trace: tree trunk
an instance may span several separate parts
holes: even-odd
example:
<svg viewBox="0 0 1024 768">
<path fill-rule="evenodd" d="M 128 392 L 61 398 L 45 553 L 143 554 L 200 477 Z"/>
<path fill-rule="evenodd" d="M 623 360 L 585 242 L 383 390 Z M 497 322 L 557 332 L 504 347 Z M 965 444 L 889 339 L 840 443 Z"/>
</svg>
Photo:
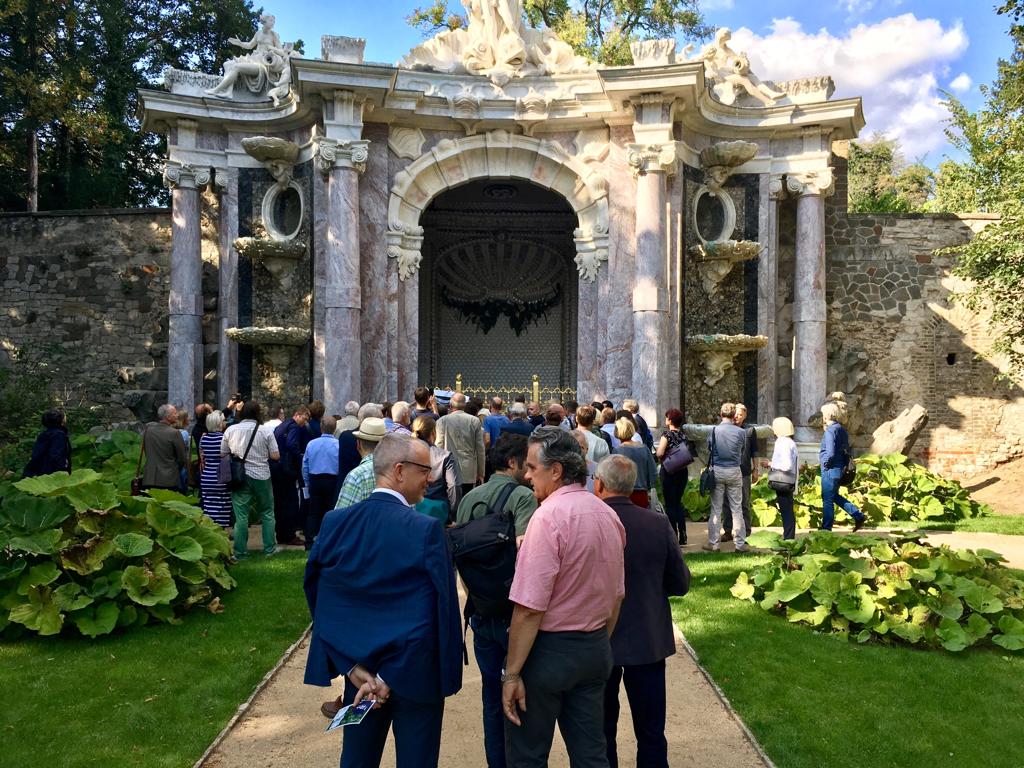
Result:
<svg viewBox="0 0 1024 768">
<path fill-rule="evenodd" d="M 27 143 L 27 166 L 28 174 L 27 207 L 28 212 L 38 212 L 38 191 L 39 181 L 38 158 L 38 137 L 36 129 L 32 129 L 29 133 Z"/>
</svg>

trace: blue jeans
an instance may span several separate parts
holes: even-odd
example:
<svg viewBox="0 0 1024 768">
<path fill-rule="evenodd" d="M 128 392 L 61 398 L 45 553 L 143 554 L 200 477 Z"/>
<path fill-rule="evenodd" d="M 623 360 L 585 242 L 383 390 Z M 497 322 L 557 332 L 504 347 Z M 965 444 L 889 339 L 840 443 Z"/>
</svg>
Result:
<svg viewBox="0 0 1024 768">
<path fill-rule="evenodd" d="M 505 719 L 502 709 L 502 685 L 500 680 L 508 648 L 509 621 L 501 619 L 488 619 L 472 615 L 470 622 L 474 635 L 474 653 L 481 676 L 483 719 L 485 750 L 488 768 L 506 768 L 505 738 Z"/>
<path fill-rule="evenodd" d="M 838 505 L 852 517 L 855 522 L 860 522 L 864 521 L 864 516 L 853 503 L 844 498 L 839 491 L 839 480 L 843 473 L 843 468 L 821 469 L 821 481 L 823 514 L 821 526 L 821 530 L 832 530 L 835 515 L 834 506 Z"/>
</svg>

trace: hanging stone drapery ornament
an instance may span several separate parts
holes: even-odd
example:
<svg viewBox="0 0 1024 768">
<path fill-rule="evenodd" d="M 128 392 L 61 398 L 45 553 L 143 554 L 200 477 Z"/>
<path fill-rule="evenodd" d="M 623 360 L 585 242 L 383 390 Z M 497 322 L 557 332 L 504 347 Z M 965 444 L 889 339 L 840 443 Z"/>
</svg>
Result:
<svg viewBox="0 0 1024 768">
<path fill-rule="evenodd" d="M 507 316 L 510 328 L 514 331 L 517 337 L 531 325 L 546 317 L 548 311 L 558 305 L 562 299 L 561 284 L 556 284 L 553 291 L 548 295 L 537 299 L 525 300 L 517 296 L 514 291 L 508 299 L 501 299 L 486 296 L 480 299 L 467 299 L 453 296 L 446 286 L 441 289 L 441 300 L 444 305 L 458 312 L 467 323 L 474 325 L 485 334 L 494 328 L 501 316 Z"/>
</svg>

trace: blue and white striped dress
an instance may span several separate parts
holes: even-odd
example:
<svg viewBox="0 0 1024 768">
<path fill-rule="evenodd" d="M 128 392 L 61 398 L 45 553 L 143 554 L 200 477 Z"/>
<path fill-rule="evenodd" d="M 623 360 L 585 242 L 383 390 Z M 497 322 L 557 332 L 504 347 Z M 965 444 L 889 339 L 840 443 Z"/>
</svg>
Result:
<svg viewBox="0 0 1024 768">
<path fill-rule="evenodd" d="M 201 436 L 200 449 L 203 459 L 203 469 L 200 480 L 202 491 L 202 509 L 215 523 L 227 528 L 230 524 L 231 506 L 231 495 L 224 484 L 219 481 L 220 452 L 223 436 L 223 432 L 206 432 Z"/>
</svg>

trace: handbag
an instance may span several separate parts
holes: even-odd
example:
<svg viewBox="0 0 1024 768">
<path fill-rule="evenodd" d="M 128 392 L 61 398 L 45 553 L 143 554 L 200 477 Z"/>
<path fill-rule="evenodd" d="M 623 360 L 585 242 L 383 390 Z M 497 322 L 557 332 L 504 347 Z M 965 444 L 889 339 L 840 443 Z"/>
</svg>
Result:
<svg viewBox="0 0 1024 768">
<path fill-rule="evenodd" d="M 714 489 L 716 484 L 716 480 L 713 470 L 713 461 L 716 444 L 715 428 L 713 428 L 711 438 L 711 448 L 709 454 L 708 464 L 704 468 L 701 473 L 699 481 L 699 489 L 700 495 L 705 496 L 710 495 Z"/>
<path fill-rule="evenodd" d="M 145 446 L 145 437 L 149 427 L 146 427 L 143 433 L 135 475 L 130 482 L 130 496 L 139 496 L 142 492 L 142 484 L 141 467 Z"/>
<path fill-rule="evenodd" d="M 694 462 L 694 458 L 687 444 L 685 437 L 682 437 L 679 443 L 669 448 L 662 461 L 662 467 L 667 474 L 674 475 L 687 467 Z"/>
<path fill-rule="evenodd" d="M 246 477 L 245 468 L 245 462 L 259 428 L 259 424 L 255 424 L 247 446 L 241 458 L 236 457 L 233 453 L 230 456 L 230 476 L 228 480 L 225 484 L 229 491 L 233 491 L 238 490 L 244 486 Z"/>
<path fill-rule="evenodd" d="M 767 480 L 769 487 L 778 492 L 791 492 L 795 490 L 797 480 L 797 476 L 795 472 L 788 472 L 774 469 L 770 469 L 767 476 Z"/>
<path fill-rule="evenodd" d="M 843 486 L 850 487 L 855 480 L 856 476 L 856 468 L 854 460 L 852 456 L 848 455 L 847 462 L 839 481 L 839 485 Z"/>
</svg>

